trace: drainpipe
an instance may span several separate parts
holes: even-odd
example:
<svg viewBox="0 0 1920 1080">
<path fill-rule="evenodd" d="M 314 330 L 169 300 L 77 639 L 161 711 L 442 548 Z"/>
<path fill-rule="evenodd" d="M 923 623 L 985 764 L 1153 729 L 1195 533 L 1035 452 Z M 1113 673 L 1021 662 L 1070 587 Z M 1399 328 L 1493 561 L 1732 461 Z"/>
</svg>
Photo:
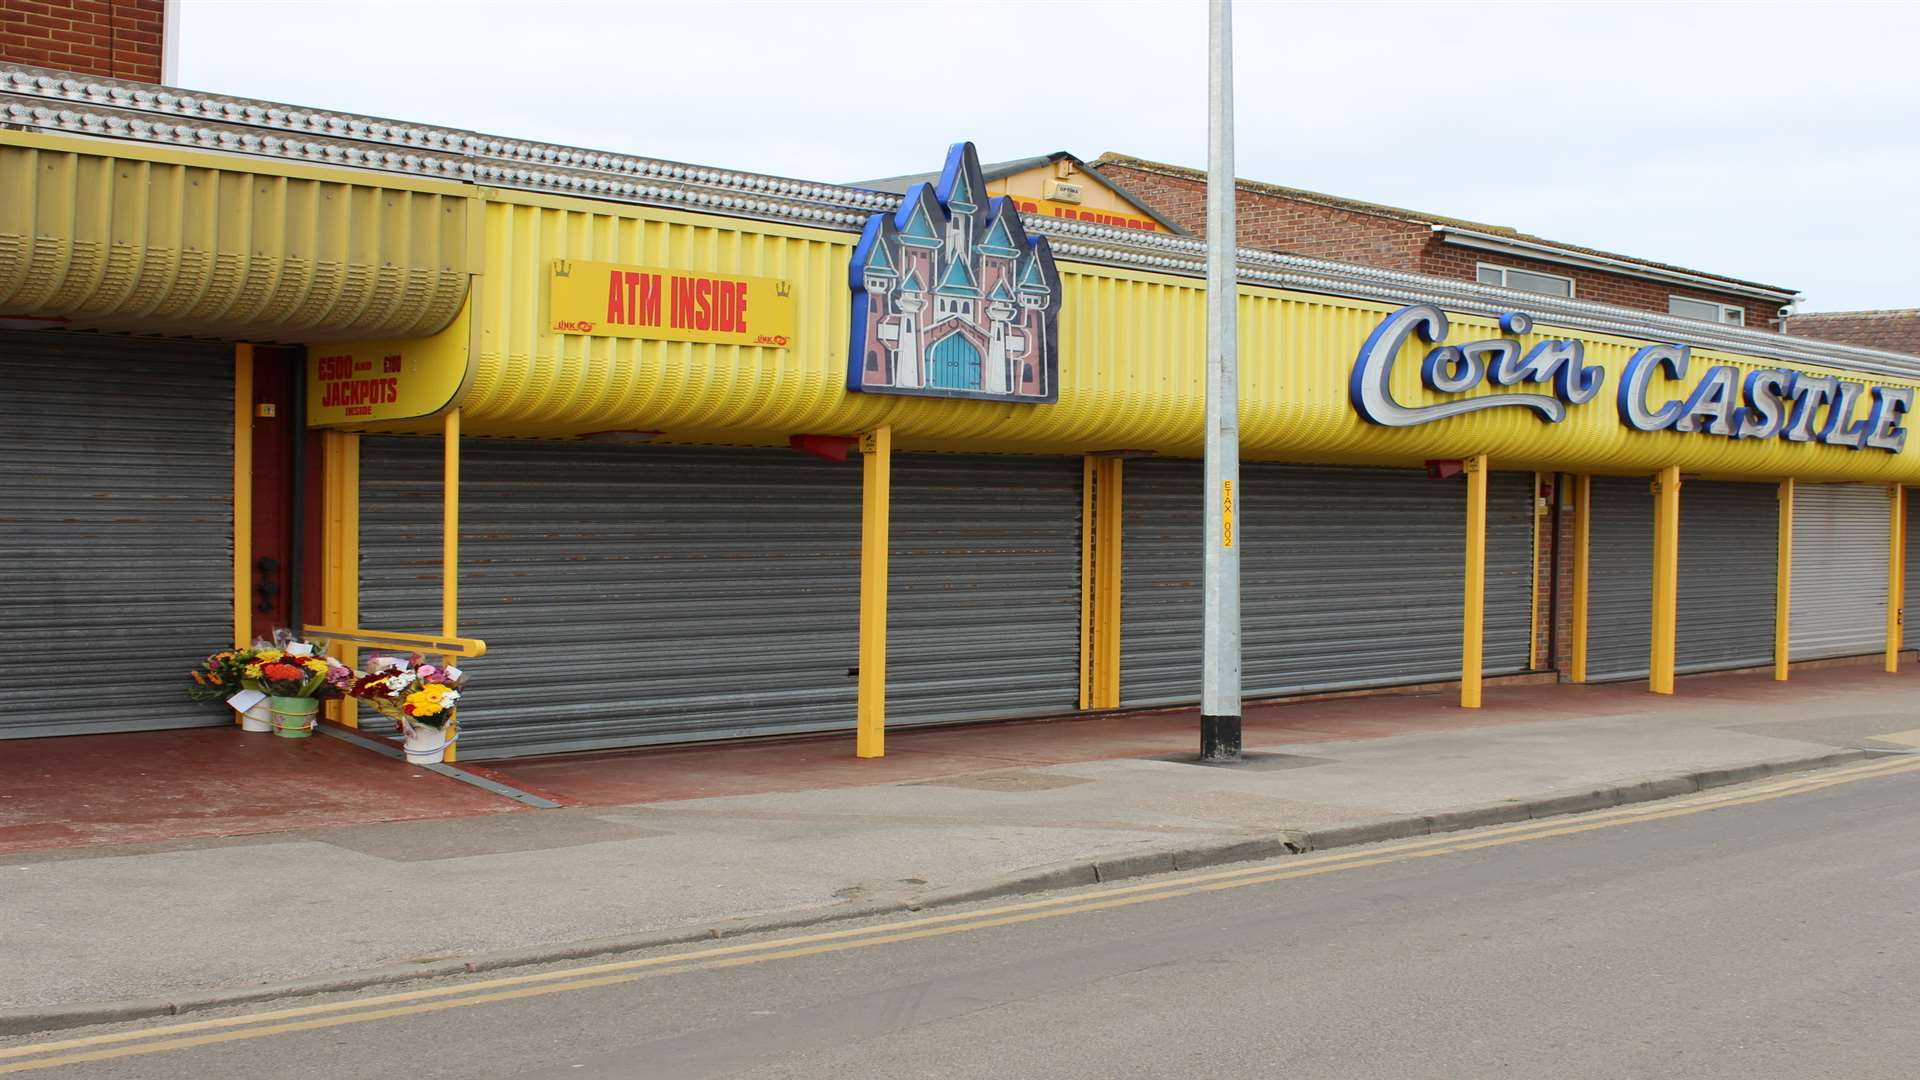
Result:
<svg viewBox="0 0 1920 1080">
<path fill-rule="evenodd" d="M 291 362 L 293 370 L 289 398 L 291 416 L 289 506 L 289 565 L 285 580 L 288 629 L 296 640 L 303 637 L 303 597 L 305 574 L 307 471 L 305 465 L 307 433 L 306 420 L 307 370 L 304 350 L 296 350 Z"/>
<path fill-rule="evenodd" d="M 1557 623 L 1558 575 L 1561 545 L 1562 492 L 1565 474 L 1556 472 L 1554 476 L 1550 528 L 1549 585 L 1547 652 L 1548 668 L 1557 672 Z"/>
</svg>

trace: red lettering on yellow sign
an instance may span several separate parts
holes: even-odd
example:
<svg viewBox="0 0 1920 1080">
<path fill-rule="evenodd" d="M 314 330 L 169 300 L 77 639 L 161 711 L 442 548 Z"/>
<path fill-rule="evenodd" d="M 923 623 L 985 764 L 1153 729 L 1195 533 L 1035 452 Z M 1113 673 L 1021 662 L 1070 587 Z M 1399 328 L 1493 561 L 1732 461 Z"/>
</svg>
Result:
<svg viewBox="0 0 1920 1080">
<path fill-rule="evenodd" d="M 661 327 L 663 314 L 671 328 L 734 333 L 746 333 L 751 286 L 746 281 L 706 276 L 670 275 L 663 284 L 661 274 L 613 269 L 608 271 L 608 296 L 605 322 L 610 325 Z M 570 325 L 556 325 L 556 329 L 592 331 L 591 325 L 582 326 L 574 319 Z M 667 299 L 663 313 L 663 293 Z"/>
<path fill-rule="evenodd" d="M 375 367 L 373 360 L 359 360 L 349 354 L 320 356 L 316 361 L 318 376 L 322 384 L 319 408 L 344 408 L 347 415 L 370 415 L 374 405 L 398 403 L 399 375 L 404 367 L 402 354 L 385 354 L 380 361 L 381 377 L 370 377 Z"/>
</svg>

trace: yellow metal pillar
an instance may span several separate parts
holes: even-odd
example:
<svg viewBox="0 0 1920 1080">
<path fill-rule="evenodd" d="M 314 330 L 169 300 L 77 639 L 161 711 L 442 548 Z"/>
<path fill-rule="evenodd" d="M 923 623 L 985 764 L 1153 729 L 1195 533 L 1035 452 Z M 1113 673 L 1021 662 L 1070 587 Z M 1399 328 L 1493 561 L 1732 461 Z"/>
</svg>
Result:
<svg viewBox="0 0 1920 1080">
<path fill-rule="evenodd" d="M 1890 546 L 1885 663 L 1885 672 L 1898 673 L 1903 632 L 1904 576 L 1906 533 L 1905 488 L 1899 484 L 1889 485 L 1890 521 Z"/>
<path fill-rule="evenodd" d="M 322 624 L 331 627 L 357 627 L 358 621 L 359 553 L 359 485 L 360 435 L 328 430 L 322 437 L 323 480 L 322 543 Z M 329 704 L 329 717 L 344 726 L 357 727 L 358 709 L 352 700 L 340 699 Z M 357 649 L 354 645 L 335 643 L 331 652 L 348 667 L 357 667 Z M 303 433 L 304 425 L 295 429 Z"/>
<path fill-rule="evenodd" d="M 458 635 L 458 571 L 460 508 L 461 410 L 454 407 L 443 418 L 443 539 L 442 572 L 442 635 L 449 639 Z M 445 761 L 455 761 L 457 747 L 450 742 L 445 748 Z"/>
<path fill-rule="evenodd" d="M 1570 681 L 1577 683 L 1587 682 L 1589 594 L 1591 526 L 1591 475 L 1570 476 L 1572 487 L 1571 496 L 1575 517 L 1572 541 L 1571 596 Z"/>
<path fill-rule="evenodd" d="M 1082 625 L 1081 709 L 1110 709 L 1119 707 L 1122 538 L 1121 524 L 1123 460 L 1089 455 L 1083 461 Z"/>
<path fill-rule="evenodd" d="M 1789 637 L 1791 606 L 1790 600 L 1792 553 L 1792 529 L 1794 513 L 1794 480 L 1790 478 L 1780 481 L 1778 488 L 1776 603 L 1774 652 L 1774 680 L 1789 681 L 1790 643 Z"/>
<path fill-rule="evenodd" d="M 234 648 L 246 648 L 252 641 L 252 523 L 254 368 L 253 346 L 245 343 L 234 346 L 234 401 L 232 450 L 232 562 L 233 616 L 232 635 Z"/>
<path fill-rule="evenodd" d="M 1671 695 L 1674 691 L 1674 674 L 1676 650 L 1680 479 L 1678 466 L 1668 466 L 1660 471 L 1652 485 L 1654 497 L 1654 529 L 1652 617 L 1649 688 L 1652 693 Z"/>
<path fill-rule="evenodd" d="M 863 462 L 861 568 L 856 742 L 856 757 L 864 758 L 884 757 L 891 448 L 891 427 L 884 424 L 861 437 Z"/>
<path fill-rule="evenodd" d="M 1464 460 L 1468 489 L 1465 564 L 1465 593 L 1460 704 L 1462 708 L 1480 708 L 1482 700 L 1486 551 L 1487 456 L 1483 454 Z"/>
</svg>

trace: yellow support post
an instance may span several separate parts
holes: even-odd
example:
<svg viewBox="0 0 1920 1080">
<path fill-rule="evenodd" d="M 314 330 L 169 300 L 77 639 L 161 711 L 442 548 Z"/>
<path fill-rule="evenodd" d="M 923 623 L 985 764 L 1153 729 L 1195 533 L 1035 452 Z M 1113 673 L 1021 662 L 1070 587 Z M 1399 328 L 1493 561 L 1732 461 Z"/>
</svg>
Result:
<svg viewBox="0 0 1920 1080">
<path fill-rule="evenodd" d="M 1677 615 L 1679 501 L 1681 484 L 1678 466 L 1667 466 L 1658 473 L 1652 486 L 1654 497 L 1654 529 L 1652 617 L 1649 688 L 1652 693 L 1671 695 L 1674 691 Z"/>
<path fill-rule="evenodd" d="M 442 566 L 442 635 L 451 638 L 458 635 L 458 570 L 460 506 L 461 409 L 455 408 L 445 414 L 443 421 L 443 543 Z M 455 761 L 456 747 L 450 742 L 446 747 L 444 761 Z"/>
<path fill-rule="evenodd" d="M 1120 459 L 1104 459 L 1099 462 L 1096 515 L 1095 558 L 1096 573 L 1094 611 L 1095 629 L 1095 670 L 1093 708 L 1117 709 L 1120 704 L 1120 649 L 1122 570 L 1122 473 L 1124 462 Z"/>
<path fill-rule="evenodd" d="M 1468 489 L 1465 564 L 1465 585 L 1460 706 L 1468 709 L 1481 708 L 1482 698 L 1486 554 L 1487 456 L 1483 454 L 1464 460 Z"/>
<path fill-rule="evenodd" d="M 1575 517 L 1572 541 L 1570 666 L 1569 677 L 1573 683 L 1587 682 L 1589 594 L 1591 526 L 1591 476 L 1579 475 L 1570 478 L 1573 485 L 1571 494 Z"/>
<path fill-rule="evenodd" d="M 254 367 L 253 346 L 244 343 L 234 346 L 234 403 L 232 445 L 232 589 L 232 635 L 234 648 L 246 648 L 252 641 L 252 522 Z"/>
<path fill-rule="evenodd" d="M 323 435 L 323 541 L 322 622 L 328 627 L 352 627 L 358 624 L 359 548 L 359 434 L 327 430 Z M 358 708 L 351 700 L 340 699 L 330 704 L 331 719 L 348 727 L 358 727 Z M 335 641 L 332 646 L 333 655 L 350 667 L 357 666 L 357 647 Z"/>
<path fill-rule="evenodd" d="M 460 500 L 461 413 L 456 407 L 443 418 L 443 543 L 442 566 L 442 635 L 448 637 L 456 636 L 458 620 L 458 571 Z"/>
<path fill-rule="evenodd" d="M 1899 669 L 1899 654 L 1902 642 L 1904 594 L 1905 532 L 1905 488 L 1897 483 L 1889 486 L 1890 519 L 1889 528 L 1890 546 L 1885 658 L 1884 666 L 1887 673 L 1897 673 Z"/>
<path fill-rule="evenodd" d="M 862 529 L 856 744 L 857 758 L 884 757 L 891 448 L 891 426 L 883 425 L 861 436 L 861 449 L 863 454 Z"/>
<path fill-rule="evenodd" d="M 1776 605 L 1774 651 L 1774 681 L 1788 681 L 1790 664 L 1790 642 L 1789 637 L 1791 606 L 1790 600 L 1795 481 L 1789 477 L 1779 482 L 1778 490 Z"/>
<path fill-rule="evenodd" d="M 1095 709 L 1097 634 L 1095 615 L 1095 598 L 1098 590 L 1097 575 L 1098 490 L 1100 482 L 1100 459 L 1086 454 L 1083 459 L 1079 667 L 1078 709 Z"/>
</svg>

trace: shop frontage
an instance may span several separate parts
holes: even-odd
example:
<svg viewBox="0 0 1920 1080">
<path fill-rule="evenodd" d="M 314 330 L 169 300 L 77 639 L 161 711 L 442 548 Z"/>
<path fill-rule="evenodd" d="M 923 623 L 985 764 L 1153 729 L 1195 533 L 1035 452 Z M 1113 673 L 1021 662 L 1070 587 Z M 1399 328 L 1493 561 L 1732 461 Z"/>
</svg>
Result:
<svg viewBox="0 0 1920 1080">
<path fill-rule="evenodd" d="M 183 671 L 232 634 L 233 436 L 234 368 L 230 349 L 184 342 L 142 341 L 52 332 L 0 331 L 0 384 L 8 387 L 6 417 L 0 442 L 0 646 L 7 673 L 0 681 L 0 738 L 229 724 L 229 718 L 191 704 L 180 687 Z M 139 706 L 109 710 L 74 684 L 73 665 L 82 657 L 113 657 L 117 694 Z"/>
<path fill-rule="evenodd" d="M 1684 478 L 1681 482 L 1674 672 L 1682 674 L 1763 666 L 1773 661 L 1777 599 L 1773 586 L 1778 564 L 1778 493 L 1775 485 Z M 1646 477 L 1599 476 L 1591 478 L 1592 580 L 1586 636 L 1588 678 L 1597 681 L 1647 678 L 1650 669 L 1653 640 L 1655 482 Z"/>
<path fill-rule="evenodd" d="M 1272 696 L 1450 681 L 1460 678 L 1467 514 L 1466 486 L 1459 478 L 1433 479 L 1423 470 L 1248 464 L 1241 470 L 1242 681 L 1249 696 Z M 1200 539 L 1193 528 L 1202 486 L 1198 461 L 1152 460 L 1128 463 L 1126 478 L 1120 704 L 1130 707 L 1185 704 L 1199 699 L 1194 677 L 1201 661 Z M 1527 671 L 1533 615 L 1534 492 L 1532 474 L 1495 473 L 1489 485 L 1485 651 L 1486 674 L 1496 676 Z"/>
<path fill-rule="evenodd" d="M 754 736 L 851 731 L 861 755 L 883 754 L 886 729 L 1189 703 L 1199 687 L 1201 507 L 1218 497 L 1235 509 L 1243 575 L 1244 687 L 1258 697 L 1458 682 L 1463 706 L 1476 707 L 1482 682 L 1512 676 L 1639 680 L 1670 694 L 1675 674 L 1866 655 L 1897 665 L 1907 576 L 1904 485 L 1920 480 L 1920 451 L 1905 444 L 1920 360 L 1457 282 L 1241 254 L 1241 486 L 1214 493 L 1202 481 L 1203 250 L 1185 237 L 1021 213 L 988 189 L 970 145 L 955 146 L 937 180 L 897 195 L 482 140 L 422 127 L 364 129 L 358 169 L 304 136 L 237 155 L 153 144 L 127 125 L 118 137 L 0 132 L 0 164 L 17 178 L 63 168 L 126 202 L 201 195 L 200 221 L 255 221 L 260 187 L 284 192 L 289 223 L 246 274 L 212 273 L 174 299 L 179 274 L 247 263 L 239 253 L 134 260 L 134 288 L 103 291 L 86 267 L 28 288 L 7 284 L 52 260 L 0 263 L 0 316 L 42 319 L 62 330 L 4 337 L 0 371 L 41 395 L 0 445 L 9 483 L 28 485 L 32 529 L 10 533 L 25 598 L 0 640 L 24 650 L 50 632 L 97 641 L 168 642 L 127 721 L 48 713 L 17 669 L 0 688 L 0 736 L 218 721 L 185 706 L 177 672 L 192 657 L 257 632 L 258 536 L 245 524 L 269 416 L 236 351 L 265 342 L 305 348 L 302 425 L 313 434 L 311 505 L 290 577 L 316 579 L 302 628 L 352 644 L 399 634 L 456 649 L 474 682 L 460 709 L 460 756 L 494 758 Z M 100 223 L 43 199 L 18 245 L 112 246 Z M 1561 476 L 1575 493 L 1571 533 L 1551 539 L 1542 478 Z M 1539 646 L 1564 594 L 1575 619 L 1565 666 Z"/>
</svg>

